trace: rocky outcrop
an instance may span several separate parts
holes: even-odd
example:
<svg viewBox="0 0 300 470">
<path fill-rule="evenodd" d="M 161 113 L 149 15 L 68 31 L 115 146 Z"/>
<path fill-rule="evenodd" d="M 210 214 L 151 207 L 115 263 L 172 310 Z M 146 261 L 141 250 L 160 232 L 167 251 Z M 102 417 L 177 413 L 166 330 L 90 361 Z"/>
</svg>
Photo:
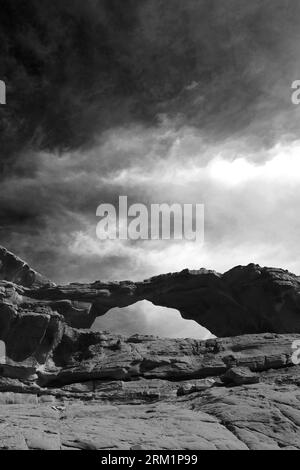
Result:
<svg viewBox="0 0 300 470">
<path fill-rule="evenodd" d="M 4 248 L 0 246 L 0 280 L 10 281 L 18 285 L 26 287 L 37 287 L 46 284 L 50 285 L 52 283 L 42 275 L 28 266 L 28 264 Z"/>
<path fill-rule="evenodd" d="M 238 267 L 222 275 L 207 270 L 189 271 L 156 277 L 140 283 L 116 282 L 57 286 L 41 276 L 12 254 L 1 249 L 0 304 L 0 340 L 7 350 L 0 358 L 0 449 L 242 449 L 300 449 L 300 403 L 299 398 L 300 366 L 295 363 L 293 346 L 300 344 L 298 277 L 285 271 L 255 266 Z M 96 317 L 105 313 L 112 307 L 129 305 L 145 298 L 155 304 L 177 308 L 184 318 L 192 318 L 223 337 L 203 341 L 191 339 L 172 339 L 138 335 L 128 337 L 107 332 L 96 332 L 88 329 Z"/>
<path fill-rule="evenodd" d="M 220 376 L 233 367 L 248 367 L 254 372 L 291 366 L 292 342 L 300 338 L 300 335 L 254 335 L 201 341 L 189 339 L 173 339 L 144 336 L 123 337 L 118 335 L 100 333 L 66 328 L 59 344 L 54 350 L 50 361 L 46 363 L 43 368 L 37 368 L 37 383 L 43 386 L 57 386 L 61 387 L 67 384 L 92 380 L 123 380 L 128 381 L 140 379 L 184 380 Z"/>
<path fill-rule="evenodd" d="M 32 269 L 27 264 L 4 249 L 0 249 L 0 280 L 13 282 L 24 301 L 18 304 L 20 308 L 35 304 L 35 308 L 43 309 L 62 315 L 68 325 L 77 328 L 90 328 L 97 317 L 105 314 L 114 307 L 124 307 L 145 299 L 156 305 L 177 309 L 185 319 L 192 319 L 218 336 L 233 336 L 242 334 L 270 332 L 281 333 L 300 332 L 300 277 L 281 269 L 262 267 L 257 265 L 239 266 L 223 274 L 203 269 L 197 271 L 185 270 L 181 272 L 157 276 L 141 282 L 122 281 L 118 282 L 105 282 L 99 281 L 89 284 L 75 283 L 63 286 L 55 285 Z"/>
<path fill-rule="evenodd" d="M 192 319 L 218 336 L 232 336 L 249 333 L 273 332 L 278 333 L 300 332 L 300 277 L 281 269 L 269 268 L 262 268 L 257 265 L 252 264 L 246 267 L 241 266 L 234 268 L 222 275 L 215 272 L 202 269 L 198 271 L 185 270 L 179 273 L 163 275 L 141 282 L 134 283 L 129 281 L 117 282 L 104 282 L 98 281 L 91 284 L 72 284 L 64 286 L 42 286 L 36 289 L 29 289 L 26 295 L 39 300 L 68 301 L 86 302 L 91 304 L 91 308 L 68 317 L 67 321 L 72 326 L 84 328 L 92 325 L 96 317 L 103 315 L 114 307 L 124 307 L 145 299 L 156 305 L 177 309 L 185 319 Z"/>
<path fill-rule="evenodd" d="M 219 336 L 231 336 L 253 333 L 300 333 L 300 290 L 298 277 L 281 269 L 261 268 L 256 265 L 235 268 L 222 275 L 212 271 L 202 270 L 163 275 L 141 282 L 105 282 L 97 281 L 91 284 L 81 284 L 75 283 L 64 286 L 57 286 L 32 269 L 24 262 L 1 248 L 2 265 L 0 285 L 0 340 L 5 342 L 9 359 L 19 363 L 44 364 L 58 346 L 62 347 L 64 337 L 67 327 L 76 328 L 89 328 L 97 316 L 105 314 L 112 307 L 123 307 L 144 299 L 159 305 L 177 308 L 184 318 L 193 319 Z M 86 335 L 80 334 L 81 338 L 94 338 L 90 331 Z"/>
<path fill-rule="evenodd" d="M 300 339 L 300 335 L 246 335 L 234 338 L 211 339 L 206 341 L 165 339 L 143 336 L 124 337 L 107 333 L 93 333 L 86 330 L 77 330 L 67 327 L 59 343 L 45 363 L 29 370 L 28 366 L 16 373 L 17 364 L 2 366 L 0 381 L 0 449 L 87 449 L 91 450 L 110 449 L 220 449 L 300 449 L 300 404 L 299 400 L 300 366 L 294 365 L 291 359 L 292 342 Z"/>
</svg>

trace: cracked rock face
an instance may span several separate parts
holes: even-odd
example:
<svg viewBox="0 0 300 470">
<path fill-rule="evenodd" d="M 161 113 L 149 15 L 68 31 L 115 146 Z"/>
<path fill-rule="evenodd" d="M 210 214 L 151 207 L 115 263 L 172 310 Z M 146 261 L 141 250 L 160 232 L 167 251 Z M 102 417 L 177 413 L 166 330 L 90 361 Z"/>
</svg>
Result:
<svg viewBox="0 0 300 470">
<path fill-rule="evenodd" d="M 222 275 L 206 270 L 184 272 L 157 277 L 141 283 L 127 282 L 55 285 L 6 250 L 0 248 L 0 339 L 6 345 L 6 358 L 0 360 L 0 449 L 171 449 L 300 449 L 300 366 L 292 363 L 293 343 L 300 340 L 298 284 L 298 277 L 282 270 L 255 266 L 238 267 Z M 143 298 L 159 305 L 177 308 L 185 318 L 192 318 L 221 337 L 204 341 L 189 339 L 171 339 L 140 335 L 128 337 L 107 332 L 95 332 L 88 329 L 96 317 L 103 314 L 114 306 L 125 306 Z"/>
<path fill-rule="evenodd" d="M 183 318 L 193 320 L 206 328 L 217 336 L 234 336 L 239 334 L 268 332 L 281 333 L 300 332 L 300 277 L 281 269 L 265 268 L 253 264 L 248 266 L 239 266 L 222 275 L 215 272 L 202 269 L 198 271 L 185 270 L 179 273 L 167 274 L 136 283 L 130 281 L 116 282 L 107 282 L 97 281 L 91 284 L 71 284 L 64 286 L 51 286 L 45 284 L 37 288 L 28 289 L 26 293 L 29 297 L 42 301 L 75 301 L 88 303 L 92 306 L 86 310 L 66 315 L 66 320 L 70 326 L 81 328 L 91 327 L 96 317 L 103 315 L 115 307 L 125 307 L 143 300 L 151 301 L 155 305 L 177 309 Z"/>
<path fill-rule="evenodd" d="M 0 279 L 3 280 L 10 281 L 16 284 L 26 287 L 38 287 L 45 284 L 51 285 L 51 282 L 42 275 L 28 266 L 28 264 L 4 248 L 0 246 Z"/>
<path fill-rule="evenodd" d="M 18 304 L 19 308 L 42 309 L 62 315 L 64 322 L 75 328 L 90 328 L 97 317 L 103 315 L 115 307 L 125 307 L 143 300 L 149 301 L 156 305 L 177 309 L 183 318 L 195 321 L 219 337 L 269 332 L 280 333 L 300 333 L 300 277 L 281 269 L 261 267 L 257 265 L 238 266 L 223 274 L 203 269 L 196 271 L 185 270 L 179 273 L 167 274 L 151 278 L 142 282 L 123 281 L 119 282 L 105 282 L 99 281 L 89 284 L 75 283 L 63 286 L 56 285 L 29 267 L 26 263 L 0 247 L 0 281 L 2 278 L 2 295 L 10 295 L 14 304 Z M 14 283 L 9 290 L 8 282 Z"/>
</svg>

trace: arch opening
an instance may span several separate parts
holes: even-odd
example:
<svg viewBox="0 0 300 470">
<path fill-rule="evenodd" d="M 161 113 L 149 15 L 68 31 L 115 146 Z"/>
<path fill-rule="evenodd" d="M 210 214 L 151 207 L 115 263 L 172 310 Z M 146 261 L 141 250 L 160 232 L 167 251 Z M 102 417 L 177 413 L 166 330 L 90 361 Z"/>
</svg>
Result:
<svg viewBox="0 0 300 470">
<path fill-rule="evenodd" d="M 182 318 L 179 311 L 175 309 L 165 307 L 157 306 L 148 301 L 144 300 L 127 307 L 120 308 L 116 307 L 111 309 L 104 315 L 96 319 L 93 325 L 92 330 L 97 331 L 106 330 L 116 334 L 123 334 L 129 336 L 134 334 L 149 335 L 171 338 L 189 338 L 205 340 L 214 337 L 208 330 L 192 320 L 186 320 Z"/>
</svg>

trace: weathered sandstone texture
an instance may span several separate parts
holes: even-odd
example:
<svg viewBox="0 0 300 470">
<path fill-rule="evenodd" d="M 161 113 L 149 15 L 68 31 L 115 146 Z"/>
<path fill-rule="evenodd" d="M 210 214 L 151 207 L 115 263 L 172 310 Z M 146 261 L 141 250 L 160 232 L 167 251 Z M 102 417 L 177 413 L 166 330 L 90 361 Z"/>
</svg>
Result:
<svg viewBox="0 0 300 470">
<path fill-rule="evenodd" d="M 138 447 L 145 449 L 300 449 L 300 367 L 292 361 L 293 343 L 300 340 L 299 277 L 282 270 L 256 266 L 238 267 L 222 275 L 207 270 L 189 271 L 161 276 L 140 283 L 118 282 L 56 286 L 5 249 L 0 249 L 0 339 L 6 347 L 6 357 L 0 355 L 0 449 L 128 449 Z M 128 337 L 107 332 L 95 332 L 88 329 L 96 317 L 116 306 L 122 307 L 146 298 L 156 304 L 179 309 L 184 318 L 192 318 L 221 337 L 203 341 L 191 339 L 170 339 L 140 335 Z"/>
<path fill-rule="evenodd" d="M 34 304 L 37 308 L 61 314 L 68 325 L 77 328 L 90 328 L 96 317 L 103 315 L 115 307 L 124 307 L 145 299 L 156 305 L 178 309 L 184 319 L 191 319 L 205 327 L 217 336 L 233 336 L 243 334 L 268 332 L 281 333 L 300 333 L 300 277 L 281 269 L 261 267 L 254 264 L 236 267 L 223 274 L 203 269 L 196 271 L 185 270 L 181 272 L 157 276 L 141 282 L 122 281 L 118 282 L 105 282 L 99 281 L 89 284 L 74 283 L 63 286 L 55 285 L 31 268 L 25 263 L 4 249 L 0 247 L 0 280 L 12 282 L 19 287 L 15 290 L 20 294 L 19 309 Z"/>
</svg>

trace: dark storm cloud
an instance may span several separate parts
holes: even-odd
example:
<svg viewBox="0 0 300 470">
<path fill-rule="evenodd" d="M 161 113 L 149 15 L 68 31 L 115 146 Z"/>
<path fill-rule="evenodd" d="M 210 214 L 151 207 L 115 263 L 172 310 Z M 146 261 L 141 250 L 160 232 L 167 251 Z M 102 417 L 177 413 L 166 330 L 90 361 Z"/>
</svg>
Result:
<svg viewBox="0 0 300 470">
<path fill-rule="evenodd" d="M 0 139 L 2 168 L 8 171 L 9 157 L 29 148 L 63 151 L 93 144 L 96 135 L 104 129 L 137 121 L 154 124 L 159 113 L 177 116 L 179 125 L 189 123 L 204 129 L 215 138 L 241 131 L 257 134 L 258 129 L 250 129 L 254 119 L 259 120 L 274 117 L 290 104 L 289 87 L 299 66 L 297 47 L 299 39 L 298 25 L 300 4 L 292 0 L 229 0 L 225 2 L 220 0 L 63 0 L 2 0 L 0 20 L 0 72 L 8 87 L 8 105 L 0 110 L 1 135 Z M 278 131 L 259 130 L 267 146 L 277 136 Z M 290 132 L 296 132 L 295 123 L 286 121 L 283 126 Z M 284 84 L 286 88 L 285 95 L 279 87 Z"/>
<path fill-rule="evenodd" d="M 165 258 L 179 260 L 176 269 L 185 267 L 199 256 L 194 252 L 182 259 L 180 249 L 164 257 L 164 251 L 150 244 L 139 250 L 100 247 L 91 239 L 96 224 L 95 211 L 100 202 L 117 202 L 119 194 L 127 194 L 133 202 L 163 201 L 167 193 L 169 199 L 204 202 L 208 208 L 207 226 L 212 248 L 221 247 L 217 254 L 231 262 L 231 247 L 236 245 L 239 255 L 243 250 L 243 242 L 252 237 L 254 247 L 262 233 L 255 233 L 256 206 L 251 203 L 251 215 L 241 231 L 241 214 L 246 213 L 257 187 L 254 183 L 249 190 L 226 188 L 218 180 L 210 182 L 209 169 L 191 182 L 194 164 L 195 175 L 225 148 L 230 162 L 241 152 L 248 159 L 264 163 L 270 156 L 266 149 L 277 143 L 290 142 L 299 136 L 299 108 L 291 105 L 291 82 L 300 77 L 299 42 L 300 3 L 293 0 L 53 0 L 0 0 L 0 78 L 7 82 L 7 106 L 0 106 L 0 155 L 2 174 L 0 190 L 0 242 L 26 259 L 53 279 L 59 281 L 148 276 L 175 266 L 164 263 Z M 266 186 L 260 182 L 261 206 Z M 269 194 L 276 190 L 277 181 L 268 188 Z M 264 215 L 268 215 L 269 205 L 267 200 Z M 179 177 L 171 175 L 179 167 Z M 185 181 L 186 168 L 191 172 Z M 216 262 L 215 257 L 203 260 Z M 275 222 L 269 230 L 276 231 Z M 232 237 L 232 225 L 237 229 Z M 221 254 L 224 244 L 229 247 Z M 221 203 L 228 201 L 226 209 Z"/>
</svg>

